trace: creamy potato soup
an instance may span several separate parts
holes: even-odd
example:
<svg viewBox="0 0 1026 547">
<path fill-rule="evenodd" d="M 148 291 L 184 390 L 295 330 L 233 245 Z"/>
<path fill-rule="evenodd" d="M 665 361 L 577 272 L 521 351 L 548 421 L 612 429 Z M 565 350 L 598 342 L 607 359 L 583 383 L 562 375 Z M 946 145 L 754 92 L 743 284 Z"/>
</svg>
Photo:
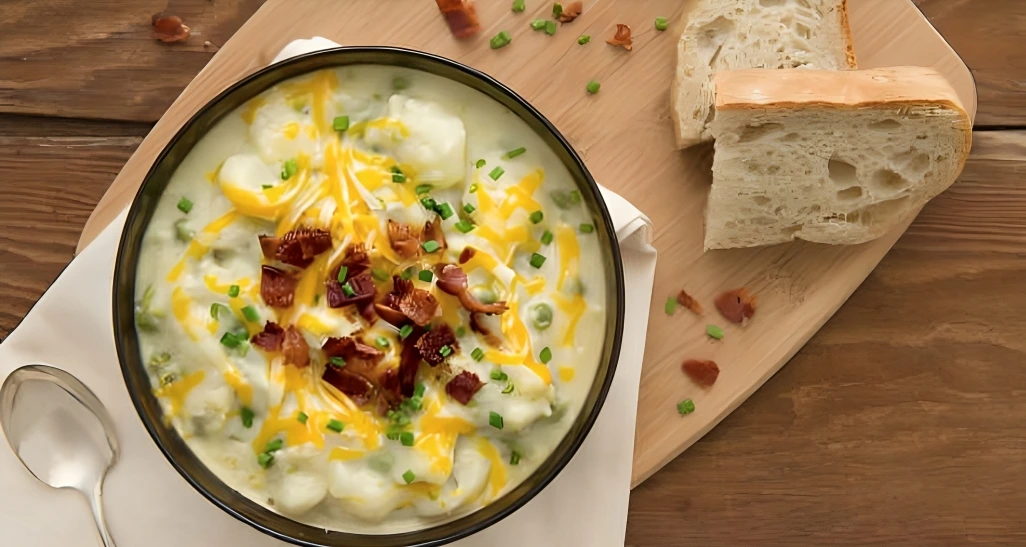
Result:
<svg viewBox="0 0 1026 547">
<path fill-rule="evenodd" d="M 201 460 L 228 485 L 268 508 L 310 525 L 353 532 L 390 533 L 422 528 L 483 507 L 520 483 L 555 449 L 580 410 L 596 374 L 605 328 L 605 277 L 596 227 L 567 170 L 540 138 L 509 110 L 470 88 L 427 73 L 381 66 L 355 66 L 316 72 L 278 84 L 222 119 L 195 147 L 173 175 L 145 235 L 137 273 L 136 319 L 143 357 L 166 417 Z"/>
</svg>

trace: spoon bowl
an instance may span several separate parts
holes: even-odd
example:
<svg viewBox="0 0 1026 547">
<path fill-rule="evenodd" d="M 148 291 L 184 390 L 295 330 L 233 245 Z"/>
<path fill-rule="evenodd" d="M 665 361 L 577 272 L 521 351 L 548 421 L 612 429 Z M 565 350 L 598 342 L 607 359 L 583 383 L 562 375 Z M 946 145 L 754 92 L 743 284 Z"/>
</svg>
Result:
<svg viewBox="0 0 1026 547">
<path fill-rule="evenodd" d="M 62 370 L 44 365 L 26 365 L 12 372 L 0 388 L 0 425 L 14 453 L 31 474 L 43 483 L 55 488 L 77 489 L 89 502 L 104 547 L 114 547 L 103 516 L 101 489 L 106 472 L 117 462 L 119 451 L 112 420 L 95 394 L 78 379 Z"/>
</svg>

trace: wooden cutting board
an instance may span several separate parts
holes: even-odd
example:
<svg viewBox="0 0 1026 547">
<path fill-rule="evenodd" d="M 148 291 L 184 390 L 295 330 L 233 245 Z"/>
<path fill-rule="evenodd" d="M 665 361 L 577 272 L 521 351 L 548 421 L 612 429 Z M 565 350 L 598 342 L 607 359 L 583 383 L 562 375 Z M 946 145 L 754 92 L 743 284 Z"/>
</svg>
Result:
<svg viewBox="0 0 1026 547">
<path fill-rule="evenodd" d="M 473 40 L 455 41 L 431 0 L 270 0 L 226 43 L 163 116 L 124 167 L 86 224 L 78 249 L 88 244 L 131 200 L 152 161 L 185 120 L 226 86 L 268 63 L 284 45 L 295 39 L 320 35 L 345 45 L 394 45 L 418 49 L 455 59 L 497 77 L 534 104 L 571 141 L 599 182 L 624 196 L 649 216 L 655 227 L 654 244 L 659 254 L 640 391 L 632 486 L 638 484 L 705 434 L 776 372 L 830 317 L 868 275 L 906 227 L 873 242 L 848 248 L 799 243 L 754 249 L 702 253 L 702 210 L 710 180 L 711 149 L 674 150 L 669 107 L 669 90 L 684 4 L 681 0 L 586 0 L 584 14 L 552 36 L 529 29 L 530 20 L 551 15 L 551 1 L 527 0 L 528 10 L 518 15 L 510 11 L 511 0 L 478 0 L 484 31 Z M 902 65 L 934 66 L 949 78 L 971 115 L 976 115 L 976 93 L 971 73 L 910 0 L 849 0 L 850 18 L 860 68 Z M 759 309 L 753 321 L 744 328 L 729 326 L 713 310 L 712 299 L 723 290 L 745 286 L 759 296 Z M 717 385 L 703 392 L 682 375 L 679 364 L 686 358 L 715 359 L 722 369 Z M 701 318 L 683 310 L 668 318 L 662 310 L 666 298 L 683 288 L 699 299 L 708 312 Z M 603 43 L 613 35 L 616 22 L 632 26 L 635 46 L 631 52 Z M 504 29 L 514 37 L 508 47 L 492 51 L 487 40 Z M 707 322 L 723 325 L 727 336 L 719 343 L 704 335 Z M 698 410 L 681 418 L 674 405 L 683 398 L 693 398 Z M 658 15 L 672 20 L 670 30 L 658 33 L 652 24 Z M 584 87 L 592 79 L 602 83 L 601 93 L 590 97 Z M 581 34 L 593 36 L 590 44 L 577 45 Z"/>
</svg>

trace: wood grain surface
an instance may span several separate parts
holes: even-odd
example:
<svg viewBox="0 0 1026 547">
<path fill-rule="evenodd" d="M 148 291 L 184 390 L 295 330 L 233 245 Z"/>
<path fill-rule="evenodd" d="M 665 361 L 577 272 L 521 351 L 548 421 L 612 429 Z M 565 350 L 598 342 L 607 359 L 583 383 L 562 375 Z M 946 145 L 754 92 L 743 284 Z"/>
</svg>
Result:
<svg viewBox="0 0 1026 547">
<path fill-rule="evenodd" d="M 1026 58 L 1019 53 L 1026 31 L 1026 3 L 1016 0 L 918 0 L 919 5 L 971 67 L 979 85 L 980 103 L 973 153 L 959 183 L 929 205 L 875 271 L 826 326 L 785 367 L 716 429 L 632 493 L 627 544 L 633 546 L 737 545 L 1020 545 L 1026 542 L 1026 492 L 1026 447 L 1022 430 L 1026 410 L 1026 202 L 1026 134 L 1022 108 L 1026 101 Z M 0 7 L 0 146 L 0 314 L 0 337 L 6 336 L 70 258 L 88 213 L 154 122 L 212 54 L 193 43 L 168 45 L 146 42 L 150 15 L 165 8 L 166 2 L 80 0 L 48 3 L 54 14 L 30 22 L 29 10 L 44 3 L 6 1 Z M 259 2 L 180 0 L 166 6 L 180 13 L 206 13 L 209 21 L 186 21 L 195 28 L 216 23 L 227 38 Z M 141 52 L 114 63 L 105 53 L 118 50 Z M 79 95 L 85 81 L 103 90 Z M 153 71 L 161 73 L 160 88 L 150 87 Z M 91 56 L 75 50 L 85 44 L 95 48 Z M 115 121 L 80 121 L 69 116 Z M 103 8 L 113 15 L 96 20 Z M 46 71 L 31 65 L 48 62 Z"/>
</svg>

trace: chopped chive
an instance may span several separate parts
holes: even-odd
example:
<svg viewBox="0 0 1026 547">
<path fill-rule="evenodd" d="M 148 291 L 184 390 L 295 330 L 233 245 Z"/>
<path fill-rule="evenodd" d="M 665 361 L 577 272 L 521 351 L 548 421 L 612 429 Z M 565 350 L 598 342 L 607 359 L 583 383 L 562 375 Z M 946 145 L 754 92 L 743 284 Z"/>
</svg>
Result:
<svg viewBox="0 0 1026 547">
<path fill-rule="evenodd" d="M 475 193 L 478 189 L 479 187 L 477 183 L 474 183 L 473 185 L 472 183 L 468 190 L 469 193 Z"/>
<path fill-rule="evenodd" d="M 266 444 L 264 452 L 271 453 L 282 449 L 284 442 L 282 438 L 277 438 L 270 441 Z"/>
<path fill-rule="evenodd" d="M 413 327 L 410 325 L 405 325 L 399 331 L 400 340 L 404 340 L 413 333 Z"/>
<path fill-rule="evenodd" d="M 599 92 L 601 84 L 595 80 L 590 80 L 586 86 L 586 89 L 589 94 L 595 94 Z"/>
<path fill-rule="evenodd" d="M 392 86 L 393 90 L 400 91 L 407 89 L 410 85 L 409 81 L 406 77 L 402 76 L 395 76 L 392 81 Z"/>
<path fill-rule="evenodd" d="M 588 234 L 595 232 L 595 225 L 588 223 L 582 223 L 579 227 L 580 232 Z"/>
<path fill-rule="evenodd" d="M 401 172 L 395 172 L 399 170 L 397 168 L 393 168 L 392 179 L 392 183 L 405 183 L 407 179 L 405 175 Z"/>
<path fill-rule="evenodd" d="M 274 455 L 266 453 L 261 453 L 258 457 L 258 463 L 262 468 L 267 469 L 273 464 L 274 460 Z"/>
<path fill-rule="evenodd" d="M 511 454 L 510 461 L 510 465 L 517 465 L 520 463 L 521 457 L 520 453 L 516 451 L 512 451 Z"/>
<path fill-rule="evenodd" d="M 253 411 L 248 407 L 243 406 L 240 410 L 240 416 L 242 423 L 245 428 L 252 428 L 253 422 L 255 415 Z"/>
<path fill-rule="evenodd" d="M 503 395 L 504 394 L 509 394 L 513 392 L 514 388 L 514 384 L 510 383 L 502 390 Z"/>
<path fill-rule="evenodd" d="M 439 354 L 444 357 L 448 356 L 452 353 L 452 349 L 447 345 L 443 345 L 439 350 Z"/>
<path fill-rule="evenodd" d="M 497 180 L 503 175 L 505 171 L 501 166 L 497 166 L 489 173 L 489 177 L 493 180 Z"/>
<path fill-rule="evenodd" d="M 507 159 L 511 159 L 523 154 L 527 151 L 525 147 L 520 147 L 506 153 L 505 156 Z"/>
<path fill-rule="evenodd" d="M 341 289 L 347 297 L 354 297 L 356 294 L 355 290 L 351 287 L 349 283 L 341 284 Z"/>
<path fill-rule="evenodd" d="M 525 11 L 526 7 L 525 0 L 514 0 L 512 6 L 512 12 L 519 13 Z"/>
<path fill-rule="evenodd" d="M 415 438 L 413 432 L 405 431 L 400 434 L 400 441 L 403 446 L 412 447 L 415 443 Z"/>
<path fill-rule="evenodd" d="M 473 230 L 475 227 L 472 223 L 462 220 L 455 223 L 455 227 L 462 233 L 466 234 Z"/>
<path fill-rule="evenodd" d="M 546 21 L 541 19 L 537 19 L 532 21 L 530 25 L 532 29 L 537 30 L 543 30 L 545 27 Z"/>
<path fill-rule="evenodd" d="M 252 322 L 256 322 L 260 320 L 260 315 L 258 311 L 252 306 L 246 306 L 241 309 L 243 315 L 247 321 Z"/>
<path fill-rule="evenodd" d="M 375 342 L 378 347 L 383 349 L 389 347 L 390 343 L 386 337 L 382 336 L 377 336 Z"/>
<path fill-rule="evenodd" d="M 493 49 L 499 49 L 508 45 L 512 41 L 512 37 L 508 31 L 502 31 L 490 39 L 490 47 Z"/>
<path fill-rule="evenodd" d="M 440 247 L 439 243 L 433 240 L 430 240 L 423 243 L 422 246 L 425 251 L 429 253 L 432 253 L 438 250 Z"/>
<path fill-rule="evenodd" d="M 348 116 L 336 116 L 333 121 L 333 127 L 334 131 L 340 132 L 345 131 L 349 128 L 350 124 L 350 120 Z"/>
<path fill-rule="evenodd" d="M 341 266 L 337 276 L 338 283 L 345 283 L 346 278 L 347 276 L 348 270 L 347 266 Z"/>
<path fill-rule="evenodd" d="M 374 268 L 371 272 L 372 278 L 377 281 L 382 282 L 389 280 L 389 275 L 386 271 L 379 269 Z"/>
<path fill-rule="evenodd" d="M 551 361 L 552 357 L 552 353 L 549 347 L 544 347 L 541 351 L 539 355 L 539 359 L 543 364 L 547 364 Z"/>
<path fill-rule="evenodd" d="M 668 18 L 661 16 L 655 18 L 655 28 L 660 31 L 665 31 L 668 27 Z"/>
<path fill-rule="evenodd" d="M 493 370 L 490 374 L 490 378 L 494 380 L 501 381 L 505 381 L 509 378 L 507 374 L 500 370 Z"/>
<path fill-rule="evenodd" d="M 272 184 L 262 184 L 262 189 L 266 190 L 269 189 L 273 188 L 275 186 Z"/>
<path fill-rule="evenodd" d="M 216 302 L 211 305 L 210 312 L 211 317 L 216 320 L 219 320 L 219 314 L 223 312 L 226 313 L 231 314 L 231 309 L 227 306 L 221 303 L 216 303 Z"/>
<path fill-rule="evenodd" d="M 281 180 L 288 180 L 298 172 L 298 164 L 297 160 L 293 158 L 286 161 L 283 165 L 281 173 Z"/>
<path fill-rule="evenodd" d="M 234 298 L 239 296 L 240 292 L 240 287 L 237 285 L 231 285 L 229 288 L 228 293 L 227 293 L 229 297 Z"/>
<path fill-rule="evenodd" d="M 482 159 L 478 159 L 475 163 L 475 167 L 479 169 L 485 166 L 486 164 L 486 160 Z"/>
<path fill-rule="evenodd" d="M 457 337 L 461 337 L 465 336 L 466 332 L 466 328 L 462 326 L 460 326 L 456 329 L 455 333 Z"/>
<path fill-rule="evenodd" d="M 402 433 L 400 429 L 390 427 L 386 432 L 386 438 L 394 441 L 398 441 L 401 434 Z"/>
<path fill-rule="evenodd" d="M 717 340 L 722 340 L 724 336 L 724 331 L 718 326 L 712 324 L 708 324 L 706 328 L 706 332 L 708 336 Z"/>
<path fill-rule="evenodd" d="M 695 406 L 694 402 L 690 399 L 686 399 L 677 404 L 677 409 L 680 415 L 686 415 L 691 413 L 695 411 Z"/>
<path fill-rule="evenodd" d="M 184 213 L 187 214 L 191 211 L 194 205 L 192 201 L 187 198 L 183 196 L 179 201 L 177 205 L 177 208 Z"/>
<path fill-rule="evenodd" d="M 554 236 L 551 231 L 547 230 L 541 235 L 541 242 L 545 245 L 550 245 L 553 240 Z"/>
<path fill-rule="evenodd" d="M 410 484 L 415 480 L 416 476 L 412 470 L 407 470 L 407 471 L 403 473 L 402 477 L 406 483 L 406 484 Z"/>
<path fill-rule="evenodd" d="M 664 312 L 668 315 L 672 315 L 676 312 L 678 305 L 677 300 L 673 297 L 668 297 L 664 305 Z"/>
<path fill-rule="evenodd" d="M 302 424 L 306 424 L 308 420 L 308 415 L 304 412 L 300 411 L 297 416 L 297 420 Z"/>
<path fill-rule="evenodd" d="M 415 267 L 411 266 L 401 271 L 400 277 L 404 280 L 408 280 L 412 279 L 414 272 Z"/>
<path fill-rule="evenodd" d="M 427 282 L 431 282 L 433 279 L 433 274 L 431 270 L 425 270 L 421 270 L 418 274 L 418 278 L 422 281 Z"/>
<path fill-rule="evenodd" d="M 499 414 L 493 411 L 489 411 L 489 424 L 493 427 L 497 429 L 503 429 L 503 417 Z"/>
<path fill-rule="evenodd" d="M 437 206 L 437 202 L 433 198 L 427 197 L 420 198 L 420 202 L 424 208 L 430 211 L 434 211 Z"/>
<path fill-rule="evenodd" d="M 415 187 L 415 194 L 420 195 L 429 193 L 434 187 L 430 184 L 420 184 Z"/>
<path fill-rule="evenodd" d="M 580 204 L 582 200 L 582 196 L 579 190 L 572 190 L 569 195 L 571 204 Z"/>
<path fill-rule="evenodd" d="M 420 398 L 424 395 L 426 390 L 426 386 L 424 383 L 418 382 L 415 386 L 414 396 Z"/>
<path fill-rule="evenodd" d="M 552 15 L 553 19 L 559 19 L 562 14 L 563 10 L 562 5 L 558 2 L 554 2 L 552 9 Z"/>
<path fill-rule="evenodd" d="M 226 347 L 231 348 L 237 348 L 245 340 L 240 338 L 236 335 L 227 331 L 220 339 L 220 343 Z"/>
<path fill-rule="evenodd" d="M 529 217 L 530 221 L 534 224 L 540 223 L 543 219 L 544 215 L 542 211 L 538 210 L 531 213 Z"/>
<path fill-rule="evenodd" d="M 344 423 L 336 419 L 331 419 L 327 425 L 327 429 L 329 429 L 338 433 L 342 432 L 344 429 Z"/>
<path fill-rule="evenodd" d="M 437 206 L 436 210 L 442 219 L 446 220 L 454 215 L 454 211 L 449 203 L 444 202 Z"/>
<path fill-rule="evenodd" d="M 537 269 L 540 269 L 546 260 L 545 256 L 537 253 L 533 253 L 530 260 L 530 265 Z"/>
<path fill-rule="evenodd" d="M 545 21 L 544 29 L 547 34 L 551 36 L 555 34 L 557 27 L 555 21 L 547 20 L 549 21 Z"/>
<path fill-rule="evenodd" d="M 484 358 L 485 354 L 483 350 L 479 347 L 474 349 L 471 353 L 471 357 L 476 361 L 480 361 Z"/>
<path fill-rule="evenodd" d="M 463 206 L 463 210 L 468 214 L 472 214 L 476 209 L 471 203 L 465 203 Z"/>
<path fill-rule="evenodd" d="M 591 39 L 590 35 L 585 34 L 580 36 L 577 41 L 579 45 L 584 45 L 590 42 Z"/>
<path fill-rule="evenodd" d="M 346 364 L 344 358 L 335 356 L 329 359 L 329 363 L 333 366 L 339 368 L 343 368 Z"/>
</svg>

